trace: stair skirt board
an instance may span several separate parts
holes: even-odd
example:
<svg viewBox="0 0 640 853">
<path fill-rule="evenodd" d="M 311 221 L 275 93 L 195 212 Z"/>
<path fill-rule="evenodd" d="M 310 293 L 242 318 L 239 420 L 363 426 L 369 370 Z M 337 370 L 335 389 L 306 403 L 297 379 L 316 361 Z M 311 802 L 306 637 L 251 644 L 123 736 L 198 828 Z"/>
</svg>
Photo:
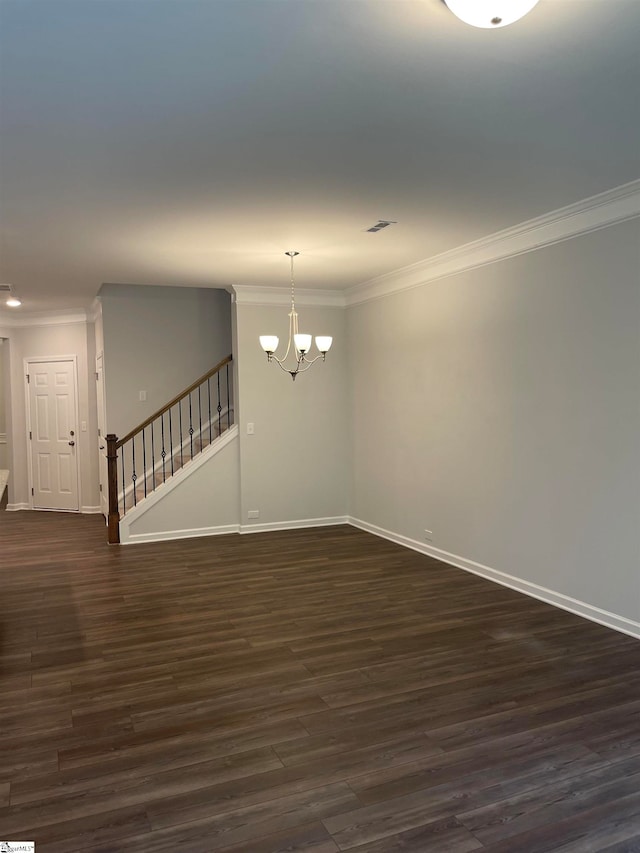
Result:
<svg viewBox="0 0 640 853">
<path fill-rule="evenodd" d="M 197 458 L 201 453 L 229 431 L 234 425 L 233 419 L 218 435 L 213 435 L 212 440 L 201 446 L 194 456 L 191 456 L 191 436 L 184 439 L 173 451 L 169 460 L 178 456 L 189 456 L 172 474 L 170 470 L 171 462 L 165 462 L 165 469 L 170 468 L 166 475 L 162 475 L 163 464 L 161 459 L 155 462 L 153 467 L 142 480 L 136 481 L 136 489 L 142 490 L 142 494 L 138 494 L 134 506 L 133 499 L 134 483 L 129 483 L 126 488 L 118 492 L 118 507 L 122 517 L 133 510 L 143 500 L 148 500 L 159 486 L 164 484 L 177 474 L 183 467 Z M 205 423 L 193 435 L 193 444 L 200 442 L 202 434 L 208 438 L 209 429 L 212 428 L 213 433 L 218 426 L 218 417 Z M 221 413 L 220 419 L 223 424 L 226 420 L 228 412 L 233 418 L 234 410 L 225 408 Z M 144 480 L 148 482 L 147 495 L 144 495 Z M 125 499 L 125 508 L 123 512 L 123 494 Z M 161 480 L 157 479 L 160 474 Z"/>
<path fill-rule="evenodd" d="M 158 486 L 143 500 L 138 501 L 137 505 L 128 510 L 120 520 L 120 529 L 121 541 L 130 539 L 129 527 L 135 520 L 140 518 L 188 477 L 192 472 L 196 471 L 212 457 L 222 450 L 230 443 L 237 438 L 239 430 L 237 425 L 233 424 L 215 442 L 207 446 L 192 460 L 190 465 L 182 467 L 163 483 Z M 163 534 L 163 539 L 172 537 Z"/>
</svg>

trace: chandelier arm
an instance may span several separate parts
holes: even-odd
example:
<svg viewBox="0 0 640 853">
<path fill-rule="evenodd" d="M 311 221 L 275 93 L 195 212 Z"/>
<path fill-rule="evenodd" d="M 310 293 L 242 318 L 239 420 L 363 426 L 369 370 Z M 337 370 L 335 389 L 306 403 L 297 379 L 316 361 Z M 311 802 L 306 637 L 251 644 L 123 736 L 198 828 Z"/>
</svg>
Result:
<svg viewBox="0 0 640 853">
<path fill-rule="evenodd" d="M 291 370 L 283 364 L 284 360 L 285 359 L 279 359 L 273 355 L 272 359 L 283 371 L 290 374 Z M 297 372 L 299 371 L 294 371 Z"/>
<path fill-rule="evenodd" d="M 295 372 L 296 374 L 305 372 L 312 366 L 313 362 L 304 362 L 304 366 L 303 367 L 299 365 L 297 370 Z M 302 362 L 299 363 L 302 364 Z"/>
<path fill-rule="evenodd" d="M 299 358 L 293 371 L 284 364 L 284 359 L 280 359 L 273 355 L 271 360 L 278 364 L 279 367 L 285 372 L 290 374 L 295 373 L 295 374 L 305 372 L 317 361 L 323 356 L 320 355 L 311 360 L 308 360 L 304 358 Z"/>
<path fill-rule="evenodd" d="M 294 309 L 292 307 L 292 311 L 289 315 L 290 320 L 289 325 L 289 337 L 286 351 L 284 355 L 281 360 L 283 363 L 287 358 L 291 349 L 292 341 L 294 341 L 294 334 L 297 329 L 297 315 Z"/>
</svg>

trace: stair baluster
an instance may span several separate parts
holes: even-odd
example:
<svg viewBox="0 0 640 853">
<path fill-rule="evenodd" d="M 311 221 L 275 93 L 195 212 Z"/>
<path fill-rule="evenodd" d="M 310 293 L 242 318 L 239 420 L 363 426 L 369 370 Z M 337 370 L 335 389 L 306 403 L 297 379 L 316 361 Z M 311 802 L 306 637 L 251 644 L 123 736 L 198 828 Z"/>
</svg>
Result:
<svg viewBox="0 0 640 853">
<path fill-rule="evenodd" d="M 119 520 L 129 510 L 137 506 L 139 502 L 177 472 L 222 433 L 223 402 L 226 387 L 226 429 L 233 424 L 229 367 L 233 356 L 229 356 L 120 440 L 113 434 L 107 435 L 108 499 L 108 542 L 119 543 Z M 183 403 L 189 403 L 189 454 L 185 455 L 185 438 L 183 432 Z M 211 394 L 211 379 L 216 376 L 217 404 L 214 409 L 217 414 L 218 428 L 214 431 L 213 426 Z M 155 430 L 160 426 L 161 459 L 156 462 L 155 449 Z M 179 442 L 174 447 L 174 410 L 177 405 Z M 193 395 L 197 390 L 197 436 L 194 426 Z M 147 428 L 150 428 L 150 468 L 147 463 Z M 204 425 L 202 391 L 205 384 L 207 396 Z M 122 488 L 119 493 L 119 464 Z M 137 470 L 142 457 L 142 474 Z M 127 483 L 127 472 L 131 470 L 130 483 Z M 167 465 L 167 452 L 171 456 Z M 207 429 L 209 433 L 208 443 L 206 437 Z M 138 467 L 136 463 L 136 452 L 138 456 Z"/>
</svg>

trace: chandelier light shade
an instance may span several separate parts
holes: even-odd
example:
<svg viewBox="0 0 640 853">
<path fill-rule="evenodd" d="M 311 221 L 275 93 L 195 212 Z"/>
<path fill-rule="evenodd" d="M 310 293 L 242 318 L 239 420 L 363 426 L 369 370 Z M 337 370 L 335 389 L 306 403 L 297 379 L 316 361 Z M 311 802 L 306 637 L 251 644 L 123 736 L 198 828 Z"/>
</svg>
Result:
<svg viewBox="0 0 640 853">
<path fill-rule="evenodd" d="M 325 360 L 326 355 L 332 344 L 332 336 L 315 336 L 315 344 L 319 354 L 313 358 L 308 358 L 312 343 L 312 335 L 298 332 L 298 315 L 295 308 L 295 289 L 293 267 L 294 259 L 299 253 L 295 251 L 289 251 L 285 253 L 290 259 L 291 303 L 291 309 L 289 315 L 289 336 L 287 348 L 283 357 L 279 358 L 275 353 L 279 343 L 279 338 L 274 335 L 259 335 L 260 345 L 267 355 L 268 362 L 275 362 L 284 371 L 290 374 L 294 381 L 298 374 L 307 370 L 319 359 Z M 292 354 L 292 360 L 288 366 L 287 360 Z"/>
<path fill-rule="evenodd" d="M 460 19 L 470 25 L 481 28 L 494 29 L 506 26 L 515 22 L 531 11 L 539 0 L 445 0 L 446 6 Z"/>
</svg>

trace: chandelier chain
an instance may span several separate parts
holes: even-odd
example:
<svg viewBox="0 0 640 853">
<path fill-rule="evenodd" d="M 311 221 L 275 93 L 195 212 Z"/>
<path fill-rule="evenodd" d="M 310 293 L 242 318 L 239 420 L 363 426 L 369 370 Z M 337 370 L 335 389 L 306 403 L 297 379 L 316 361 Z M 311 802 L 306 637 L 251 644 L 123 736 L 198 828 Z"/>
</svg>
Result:
<svg viewBox="0 0 640 853">
<path fill-rule="evenodd" d="M 291 294 L 291 307 L 293 312 L 295 310 L 294 281 L 294 257 L 299 254 L 297 251 L 289 251 L 285 254 L 288 254 L 290 258 L 290 272 Z"/>
</svg>

